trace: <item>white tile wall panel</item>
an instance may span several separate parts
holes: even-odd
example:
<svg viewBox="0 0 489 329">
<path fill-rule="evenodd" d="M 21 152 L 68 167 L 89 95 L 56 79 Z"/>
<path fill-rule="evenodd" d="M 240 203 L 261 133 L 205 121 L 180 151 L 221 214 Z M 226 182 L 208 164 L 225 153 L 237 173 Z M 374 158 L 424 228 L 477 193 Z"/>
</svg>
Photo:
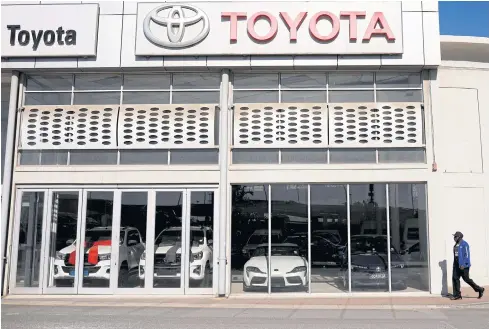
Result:
<svg viewBox="0 0 489 329">
<path fill-rule="evenodd" d="M 36 58 L 35 61 L 35 68 L 53 68 L 55 69 L 60 67 L 67 68 L 77 68 L 78 66 L 78 59 L 76 58 Z"/>
<path fill-rule="evenodd" d="M 75 106 L 29 106 L 25 107 L 22 113 L 21 130 L 21 149 L 95 149 L 116 148 L 116 129 L 118 105 L 91 105 L 87 106 L 77 105 Z"/>
<path fill-rule="evenodd" d="M 120 110 L 118 126 L 118 134 L 119 148 L 129 148 L 133 149 L 144 148 L 197 148 L 214 147 L 214 125 L 216 109 L 216 104 L 197 104 L 193 105 L 124 105 Z"/>
<path fill-rule="evenodd" d="M 135 49 L 136 27 L 136 15 L 123 15 L 123 29 L 122 46 L 122 50 L 120 55 L 121 61 L 121 65 L 123 68 L 140 67 L 163 67 L 163 57 L 147 57 L 135 56 Z M 124 2 L 124 6 L 126 6 L 128 2 Z"/>
<path fill-rule="evenodd" d="M 82 1 L 82 3 L 95 3 L 99 4 L 99 11 L 101 15 L 122 15 L 123 13 L 123 8 L 124 2 L 122 1 Z"/>
<path fill-rule="evenodd" d="M 424 36 L 424 57 L 425 67 L 435 67 L 441 65 L 441 56 L 440 37 L 439 18 L 437 12 L 423 12 L 423 24 L 425 33 Z"/>
<path fill-rule="evenodd" d="M 225 56 L 221 57 L 209 56 L 207 58 L 207 67 L 213 67 L 231 68 L 235 67 L 242 68 L 250 68 L 251 64 L 250 60 L 250 56 Z"/>
<path fill-rule="evenodd" d="M 403 1 L 402 2 L 402 11 L 405 12 L 418 12 L 422 11 L 422 8 L 421 1 L 415 1 L 411 0 L 405 1 L 407 0 Z"/>
<path fill-rule="evenodd" d="M 321 68 L 336 69 L 338 65 L 338 56 L 323 56 L 303 55 L 294 56 L 293 62 L 294 64 L 294 68 L 298 69 L 310 67 L 317 68 Z"/>
<path fill-rule="evenodd" d="M 194 68 L 206 69 L 207 62 L 207 58 L 204 56 L 176 56 L 172 57 L 163 57 L 163 64 L 164 68 L 173 69 L 177 68 L 184 69 L 196 69 Z"/>
<path fill-rule="evenodd" d="M 348 69 L 376 69 L 380 68 L 381 64 L 381 60 L 380 55 L 360 55 L 356 56 L 352 55 L 343 55 L 338 57 L 338 70 L 343 68 Z"/>
<path fill-rule="evenodd" d="M 136 15 L 137 13 L 137 2 L 135 1 L 124 1 L 123 7 L 123 11 L 124 15 Z"/>
<path fill-rule="evenodd" d="M 328 143 L 327 122 L 327 104 L 309 104 L 311 103 L 297 104 L 291 103 L 287 104 L 235 104 L 234 119 L 234 148 L 277 148 L 326 147 Z"/>
<path fill-rule="evenodd" d="M 420 103 L 350 103 L 339 103 L 337 104 L 329 104 L 329 140 L 331 146 L 389 147 L 397 147 L 423 146 L 423 134 L 422 109 Z"/>
<path fill-rule="evenodd" d="M 422 22 L 423 12 L 403 12 L 402 17 L 405 22 L 412 22 L 412 26 L 408 29 L 403 30 L 403 55 L 381 55 L 381 62 L 383 70 L 399 66 L 421 65 L 424 63 L 423 48 L 423 20 Z"/>
<path fill-rule="evenodd" d="M 34 68 L 35 66 L 35 59 L 33 58 L 2 58 L 1 61 L 2 65 L 2 69 L 25 69 Z"/>
<path fill-rule="evenodd" d="M 438 0 L 423 0 L 422 3 L 422 8 L 424 12 L 437 12 L 439 11 L 439 7 Z"/>
<path fill-rule="evenodd" d="M 294 60 L 293 56 L 251 56 L 251 64 L 252 68 L 259 68 L 263 69 L 265 67 L 280 67 L 286 69 L 292 69 L 294 64 Z"/>
<path fill-rule="evenodd" d="M 96 58 L 79 58 L 78 67 L 81 68 L 120 67 L 121 47 L 122 15 L 101 15 L 99 18 L 99 29 L 97 47 L 97 54 Z"/>
</svg>

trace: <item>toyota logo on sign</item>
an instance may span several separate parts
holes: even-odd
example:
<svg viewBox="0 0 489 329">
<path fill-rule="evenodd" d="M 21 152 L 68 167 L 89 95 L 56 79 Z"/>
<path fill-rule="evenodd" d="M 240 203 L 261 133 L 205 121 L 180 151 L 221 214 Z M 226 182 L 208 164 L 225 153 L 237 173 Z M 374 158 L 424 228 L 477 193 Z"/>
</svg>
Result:
<svg viewBox="0 0 489 329">
<path fill-rule="evenodd" d="M 143 25 L 143 31 L 147 39 L 157 45 L 168 48 L 181 48 L 190 47 L 197 44 L 206 38 L 209 33 L 210 27 L 209 19 L 205 13 L 200 9 L 194 6 L 188 5 L 162 5 L 152 10 L 145 18 Z M 164 28 L 157 28 L 158 25 Z M 151 24 L 153 22 L 156 24 Z"/>
</svg>

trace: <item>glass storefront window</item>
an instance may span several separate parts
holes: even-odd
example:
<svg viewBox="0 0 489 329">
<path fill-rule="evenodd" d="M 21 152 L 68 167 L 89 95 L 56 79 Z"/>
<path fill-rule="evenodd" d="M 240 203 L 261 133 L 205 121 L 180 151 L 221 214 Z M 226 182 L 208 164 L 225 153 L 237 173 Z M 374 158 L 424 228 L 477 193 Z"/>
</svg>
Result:
<svg viewBox="0 0 489 329">
<path fill-rule="evenodd" d="M 122 192 L 121 201 L 120 237 L 119 258 L 120 268 L 118 278 L 118 288 L 135 288 L 144 287 L 144 278 L 140 279 L 138 274 L 140 259 L 145 249 L 145 240 L 147 228 L 147 210 L 148 204 L 147 192 Z"/>
<path fill-rule="evenodd" d="M 307 292 L 309 288 L 309 280 L 308 233 L 308 188 L 307 184 L 277 184 L 271 186 L 271 217 L 272 239 L 270 259 L 270 271 L 271 275 L 270 282 L 272 292 Z M 281 238 L 276 241 L 273 241 L 274 234 L 278 234 Z"/>
<path fill-rule="evenodd" d="M 398 184 L 389 184 L 389 199 L 391 247 L 400 252 L 401 262 L 391 261 L 392 281 L 392 290 L 399 290 L 415 292 L 424 291 L 429 291 L 428 241 L 427 228 L 426 195 L 426 184 L 421 184 L 400 183 Z M 395 280 L 396 276 L 403 279 Z"/>
<path fill-rule="evenodd" d="M 311 200 L 311 292 L 316 293 L 326 293 L 343 292 L 348 291 L 348 282 L 344 280 L 348 278 L 343 275 L 347 265 L 345 256 L 347 251 L 345 247 L 348 240 L 347 205 L 347 185 L 337 184 L 311 184 L 310 188 Z"/>
<path fill-rule="evenodd" d="M 350 240 L 349 242 L 350 254 L 349 260 L 351 268 L 351 288 L 353 292 L 370 291 L 389 291 L 388 261 L 387 226 L 386 189 L 385 184 L 352 184 L 350 187 Z M 391 258 L 396 260 L 400 259 L 398 251 L 391 251 Z M 348 278 L 348 268 L 343 268 L 344 275 Z"/>
<path fill-rule="evenodd" d="M 401 291 L 410 292 L 429 291 L 428 238 L 426 212 L 426 184 L 418 183 L 387 184 L 376 183 L 372 184 L 273 184 L 269 190 L 268 185 L 234 185 L 232 209 L 232 293 L 241 292 L 240 284 L 244 284 L 244 291 L 278 292 L 287 291 L 308 291 L 314 293 L 363 292 L 378 292 Z M 257 264 L 264 282 L 250 288 L 246 268 Z M 302 269 L 294 262 L 300 260 L 304 263 L 310 279 L 305 287 Z M 259 252 L 249 253 L 259 244 L 263 244 Z M 289 277 L 293 277 L 295 284 L 290 284 Z M 259 257 L 269 257 L 269 262 Z M 271 211 L 271 223 L 267 220 Z M 271 282 L 270 291 L 266 283 Z"/>
<path fill-rule="evenodd" d="M 41 241 L 42 243 L 43 220 L 44 202 L 45 196 L 43 192 L 23 192 L 21 198 L 21 202 L 18 244 L 16 282 L 16 287 L 39 287 L 40 281 Z"/>
<path fill-rule="evenodd" d="M 232 202 L 231 273 L 231 293 L 250 292 L 255 292 L 268 293 L 268 262 L 267 262 L 269 234 L 269 205 L 269 185 L 234 185 L 232 188 Z M 271 237 L 272 243 L 277 243 L 281 241 L 282 236 L 278 234 L 278 230 L 272 230 L 273 233 Z"/>
</svg>

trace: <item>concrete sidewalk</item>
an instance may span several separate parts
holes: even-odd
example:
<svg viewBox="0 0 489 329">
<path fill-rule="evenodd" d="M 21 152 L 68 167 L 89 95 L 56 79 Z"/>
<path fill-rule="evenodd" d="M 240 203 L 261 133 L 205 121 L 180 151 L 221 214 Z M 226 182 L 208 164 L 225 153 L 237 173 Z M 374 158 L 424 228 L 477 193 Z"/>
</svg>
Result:
<svg viewBox="0 0 489 329">
<path fill-rule="evenodd" d="M 452 301 L 446 297 L 432 295 L 423 297 L 401 296 L 375 297 L 375 295 L 337 296 L 330 298 L 322 296 L 264 295 L 234 295 L 228 298 L 185 296 L 129 295 L 39 295 L 30 296 L 20 295 L 11 295 L 2 299 L 2 305 L 66 306 L 113 307 L 160 307 L 183 308 L 226 308 L 230 309 L 241 308 L 250 309 L 254 308 L 285 309 L 413 309 L 465 307 L 489 308 L 489 290 L 486 286 L 486 294 L 482 299 L 478 299 L 475 293 L 467 289 L 463 292 L 464 300 Z"/>
</svg>

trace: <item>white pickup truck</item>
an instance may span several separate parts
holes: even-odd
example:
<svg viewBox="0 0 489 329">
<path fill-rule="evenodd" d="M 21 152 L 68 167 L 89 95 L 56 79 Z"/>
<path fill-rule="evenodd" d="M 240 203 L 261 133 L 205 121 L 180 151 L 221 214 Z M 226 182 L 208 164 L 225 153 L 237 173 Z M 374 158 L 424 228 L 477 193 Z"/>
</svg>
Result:
<svg viewBox="0 0 489 329">
<path fill-rule="evenodd" d="M 106 281 L 108 286 L 110 275 L 112 243 L 111 239 L 112 231 L 112 227 L 96 227 L 86 231 L 85 236 L 85 248 L 83 272 L 84 282 Z M 140 233 L 135 227 L 122 227 L 120 232 L 119 251 L 119 287 L 124 287 L 129 275 L 129 271 L 136 270 L 139 264 L 139 260 L 145 249 Z M 67 284 L 71 286 L 75 276 L 76 241 L 68 240 L 67 242 L 68 246 L 57 252 L 54 264 L 54 278 L 56 286 L 64 286 Z"/>
<path fill-rule="evenodd" d="M 180 279 L 181 275 L 181 254 L 182 252 L 181 247 L 182 227 L 170 227 L 160 232 L 156 238 L 155 243 L 154 268 L 154 283 L 159 281 Z M 191 226 L 190 231 L 190 237 L 191 243 L 189 259 L 190 273 L 189 279 L 195 283 L 203 282 L 206 276 L 212 276 L 213 258 L 213 236 L 212 229 L 208 227 Z M 146 269 L 146 253 L 143 253 L 139 265 L 139 277 L 143 287 Z"/>
</svg>

